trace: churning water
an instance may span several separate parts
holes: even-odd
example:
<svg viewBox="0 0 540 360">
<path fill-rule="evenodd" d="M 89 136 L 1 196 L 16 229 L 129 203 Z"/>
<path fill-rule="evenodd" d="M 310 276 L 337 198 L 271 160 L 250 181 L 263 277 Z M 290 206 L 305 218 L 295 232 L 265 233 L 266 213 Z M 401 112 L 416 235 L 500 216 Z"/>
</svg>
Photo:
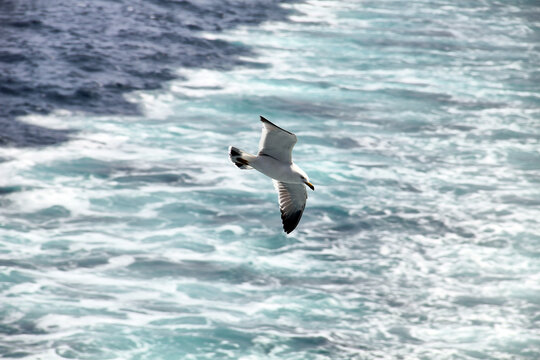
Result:
<svg viewBox="0 0 540 360">
<path fill-rule="evenodd" d="M 539 359 L 540 351 L 540 8 L 537 1 L 308 1 L 300 3 L 265 1 L 101 1 L 92 2 L 36 1 L 30 6 L 1 3 L 3 26 L 1 103 L 0 154 L 0 353 L 5 357 L 46 359 Z M 287 237 L 282 231 L 276 195 L 269 179 L 255 172 L 238 170 L 227 158 L 229 144 L 255 153 L 260 132 L 259 114 L 298 135 L 294 158 L 315 184 L 298 229 Z"/>
</svg>

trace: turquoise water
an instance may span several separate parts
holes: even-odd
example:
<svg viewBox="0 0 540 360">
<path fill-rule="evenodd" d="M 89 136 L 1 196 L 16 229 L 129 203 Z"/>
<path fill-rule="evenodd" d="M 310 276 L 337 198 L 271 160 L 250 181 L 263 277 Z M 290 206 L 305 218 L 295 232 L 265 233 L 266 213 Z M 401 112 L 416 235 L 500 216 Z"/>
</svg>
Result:
<svg viewBox="0 0 540 360">
<path fill-rule="evenodd" d="M 248 64 L 228 71 L 178 68 L 179 79 L 167 82 L 162 89 L 128 93 L 127 99 L 141 108 L 143 115 L 96 115 L 62 109 L 48 115 L 27 115 L 19 120 L 48 128 L 79 131 L 69 142 L 38 148 L 0 148 L 0 353 L 5 357 L 49 359 L 540 359 L 540 9 L 536 2 L 310 1 L 282 6 L 295 11 L 289 19 L 205 34 L 206 39 L 225 40 L 254 50 L 243 59 Z M 282 232 L 276 195 L 269 179 L 253 171 L 240 171 L 227 158 L 229 144 L 255 153 L 260 132 L 259 114 L 298 135 L 294 159 L 308 173 L 315 186 L 297 230 L 288 236 Z"/>
</svg>

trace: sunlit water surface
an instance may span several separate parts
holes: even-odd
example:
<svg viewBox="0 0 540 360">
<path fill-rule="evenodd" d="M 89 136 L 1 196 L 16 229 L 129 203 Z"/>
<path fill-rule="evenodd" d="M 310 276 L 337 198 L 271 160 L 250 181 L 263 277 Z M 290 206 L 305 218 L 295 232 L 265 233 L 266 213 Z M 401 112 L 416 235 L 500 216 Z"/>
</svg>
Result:
<svg viewBox="0 0 540 360">
<path fill-rule="evenodd" d="M 178 68 L 182 78 L 165 83 L 162 89 L 131 92 L 125 98 L 141 107 L 143 116 L 99 115 L 61 110 L 48 115 L 28 115 L 19 120 L 48 128 L 78 131 L 68 142 L 46 147 L 7 147 L 0 150 L 0 354 L 35 359 L 536 359 L 540 358 L 540 22 L 540 10 L 536 2 L 410 1 L 313 1 L 282 6 L 295 10 L 288 21 L 268 21 L 259 26 L 245 26 L 219 33 L 207 32 L 203 37 L 247 46 L 254 50 L 243 65 L 228 71 Z M 275 193 L 269 179 L 254 171 L 240 171 L 227 160 L 229 144 L 256 153 L 260 129 L 259 114 L 298 135 L 294 157 L 316 186 L 297 230 L 287 237 L 282 231 Z"/>
</svg>

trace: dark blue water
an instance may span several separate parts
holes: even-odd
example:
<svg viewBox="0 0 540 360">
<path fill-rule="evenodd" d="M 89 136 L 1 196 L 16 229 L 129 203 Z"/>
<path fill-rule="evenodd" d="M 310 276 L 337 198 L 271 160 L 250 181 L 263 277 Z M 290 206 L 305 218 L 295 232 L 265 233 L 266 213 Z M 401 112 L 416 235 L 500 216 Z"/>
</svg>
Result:
<svg viewBox="0 0 540 360">
<path fill-rule="evenodd" d="M 536 1 L 310 1 L 295 3 L 222 1 L 0 2 L 2 10 L 0 193 L 0 355 L 8 358 L 53 359 L 540 359 L 540 7 Z M 260 132 L 259 114 L 299 136 L 293 157 L 315 183 L 299 226 L 290 236 L 282 233 L 277 198 L 269 179 L 253 171 L 240 171 L 227 158 L 229 144 L 255 153 Z"/>
<path fill-rule="evenodd" d="M 241 44 L 201 38 L 201 31 L 219 32 L 244 24 L 255 25 L 267 20 L 283 20 L 292 12 L 279 6 L 284 1 L 183 1 L 167 0 L 125 1 L 82 1 L 46 0 L 16 1 L 6 0 L 0 2 L 0 129 L 0 145 L 29 146 L 53 144 L 67 139 L 70 132 L 53 130 L 22 123 L 16 117 L 34 113 L 48 114 L 58 108 L 97 114 L 140 114 L 137 105 L 126 101 L 123 95 L 127 92 L 160 88 L 162 83 L 180 77 L 174 72 L 179 68 L 202 68 L 227 70 L 239 65 L 250 65 L 239 57 L 252 54 L 252 49 Z"/>
</svg>

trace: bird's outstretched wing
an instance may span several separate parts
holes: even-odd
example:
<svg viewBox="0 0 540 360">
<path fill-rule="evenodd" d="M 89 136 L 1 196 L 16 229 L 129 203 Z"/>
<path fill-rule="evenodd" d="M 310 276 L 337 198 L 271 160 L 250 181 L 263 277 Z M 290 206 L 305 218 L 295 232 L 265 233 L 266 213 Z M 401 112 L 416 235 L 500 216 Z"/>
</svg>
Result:
<svg viewBox="0 0 540 360">
<path fill-rule="evenodd" d="M 292 150 L 297 141 L 296 135 L 281 128 L 261 116 L 261 120 L 263 124 L 262 135 L 259 144 L 259 151 L 258 155 L 268 155 L 280 161 L 288 163 L 292 163 Z"/>
<path fill-rule="evenodd" d="M 278 192 L 279 200 L 279 204 L 284 231 L 288 234 L 296 228 L 302 216 L 306 204 L 307 192 L 304 184 L 288 183 L 280 182 L 276 180 L 273 180 L 274 186 Z"/>
</svg>

